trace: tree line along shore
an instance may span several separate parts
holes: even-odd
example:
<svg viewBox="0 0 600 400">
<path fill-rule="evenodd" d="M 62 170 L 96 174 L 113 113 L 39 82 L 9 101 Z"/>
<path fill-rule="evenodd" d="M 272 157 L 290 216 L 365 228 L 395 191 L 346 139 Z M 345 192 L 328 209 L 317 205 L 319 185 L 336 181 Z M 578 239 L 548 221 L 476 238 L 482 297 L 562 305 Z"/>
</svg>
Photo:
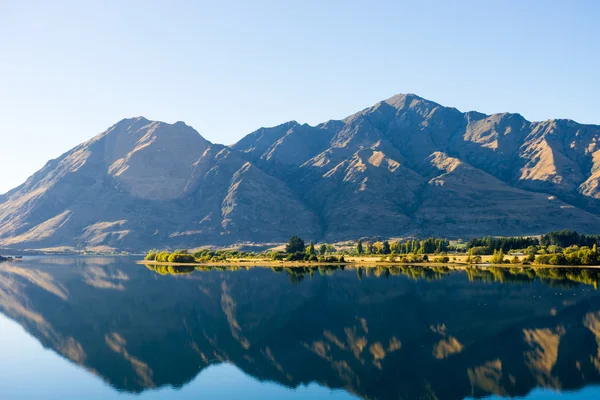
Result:
<svg viewBox="0 0 600 400">
<path fill-rule="evenodd" d="M 197 264 L 243 262 L 266 263 L 401 263 L 482 264 L 492 264 L 576 266 L 593 266 L 600 265 L 598 250 L 599 235 L 588 235 L 569 230 L 548 233 L 537 237 L 494 237 L 490 236 L 471 239 L 465 242 L 460 240 L 454 241 L 442 238 L 371 241 L 358 240 L 350 245 L 339 246 L 323 243 L 316 244 L 310 240 L 308 246 L 303 239 L 297 236 L 290 238 L 284 249 L 258 252 L 224 249 L 201 248 L 195 251 L 184 250 L 164 251 L 152 250 L 148 252 L 144 260 L 151 263 L 178 264 Z"/>
</svg>

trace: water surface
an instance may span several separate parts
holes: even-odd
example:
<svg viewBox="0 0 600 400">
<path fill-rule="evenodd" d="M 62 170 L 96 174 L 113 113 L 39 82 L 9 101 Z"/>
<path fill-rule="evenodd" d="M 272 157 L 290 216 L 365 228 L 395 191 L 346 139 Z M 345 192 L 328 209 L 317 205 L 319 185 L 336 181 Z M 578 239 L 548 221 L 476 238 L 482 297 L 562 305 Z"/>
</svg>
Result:
<svg viewBox="0 0 600 400">
<path fill-rule="evenodd" d="M 600 297 L 596 270 L 459 270 L 415 267 L 286 270 L 281 268 L 217 269 L 150 267 L 135 264 L 135 258 L 103 258 L 45 257 L 0 264 L 0 394 L 3 399 L 111 399 L 115 398 L 176 399 L 218 398 L 223 399 L 456 399 L 490 397 L 524 397 L 532 399 L 597 399 L 600 379 Z"/>
</svg>

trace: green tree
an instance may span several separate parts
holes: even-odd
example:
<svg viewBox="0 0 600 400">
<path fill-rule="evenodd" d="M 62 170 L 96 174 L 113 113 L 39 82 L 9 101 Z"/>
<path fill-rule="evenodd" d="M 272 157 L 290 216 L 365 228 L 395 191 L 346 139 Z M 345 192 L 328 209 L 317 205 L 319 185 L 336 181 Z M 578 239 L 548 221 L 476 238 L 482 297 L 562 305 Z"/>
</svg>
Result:
<svg viewBox="0 0 600 400">
<path fill-rule="evenodd" d="M 310 243 L 307 249 L 307 254 L 311 255 L 315 255 L 316 254 L 315 247 L 313 241 L 310 241 Z"/>
<path fill-rule="evenodd" d="M 379 241 L 378 241 L 373 244 L 374 248 L 374 254 L 383 254 L 383 243 Z"/>
<path fill-rule="evenodd" d="M 321 255 L 325 255 L 327 251 L 327 246 L 325 244 L 321 244 L 319 248 L 319 254 Z"/>
<path fill-rule="evenodd" d="M 358 255 L 360 255 L 364 253 L 362 240 L 359 239 L 357 243 L 356 250 Z"/>
<path fill-rule="evenodd" d="M 286 253 L 291 254 L 293 254 L 299 252 L 304 252 L 305 250 L 305 244 L 304 240 L 297 236 L 294 236 L 289 239 L 287 246 L 286 244 Z"/>
<path fill-rule="evenodd" d="M 382 254 L 390 254 L 391 252 L 390 244 L 387 240 L 383 242 L 382 247 Z"/>
<path fill-rule="evenodd" d="M 369 242 L 368 244 L 367 242 L 365 246 L 366 250 L 366 254 L 375 254 L 376 250 L 375 251 L 374 243 Z"/>
<path fill-rule="evenodd" d="M 186 252 L 175 252 L 171 254 L 170 254 L 168 258 L 168 262 L 177 263 L 192 263 L 195 261 L 194 257 Z"/>
<path fill-rule="evenodd" d="M 592 250 L 587 247 L 582 247 L 579 251 L 577 255 L 578 262 L 582 265 L 592 265 L 596 263 L 597 261 L 596 253 Z"/>
<path fill-rule="evenodd" d="M 168 262 L 168 258 L 170 255 L 170 253 L 166 251 L 164 251 L 157 254 L 156 255 L 155 260 L 159 262 Z"/>
<path fill-rule="evenodd" d="M 493 264 L 500 264 L 504 262 L 504 254 L 502 250 L 502 249 L 498 250 L 494 250 L 494 252 L 490 261 Z"/>
</svg>

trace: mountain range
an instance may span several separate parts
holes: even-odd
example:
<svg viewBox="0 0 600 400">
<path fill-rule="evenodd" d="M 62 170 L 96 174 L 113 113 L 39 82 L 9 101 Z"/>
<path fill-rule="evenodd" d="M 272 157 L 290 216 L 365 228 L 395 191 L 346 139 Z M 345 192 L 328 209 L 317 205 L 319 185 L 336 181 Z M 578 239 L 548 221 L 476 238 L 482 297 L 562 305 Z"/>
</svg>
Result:
<svg viewBox="0 0 600 400">
<path fill-rule="evenodd" d="M 0 196 L 0 247 L 25 248 L 75 247 L 144 250 L 153 247 L 195 247 L 208 244 L 227 245 L 242 242 L 267 243 L 283 242 L 292 235 L 328 242 L 369 237 L 442 236 L 450 238 L 465 238 L 482 235 L 533 235 L 566 228 L 596 234 L 600 221 L 600 125 L 584 125 L 565 119 L 531 122 L 518 114 L 507 113 L 488 115 L 477 112 L 462 112 L 410 94 L 399 94 L 342 120 L 331 120 L 315 126 L 293 122 L 254 131 L 232 146 L 211 143 L 184 122 L 170 124 L 139 118 L 125 119 L 45 165 L 20 186 Z"/>
</svg>

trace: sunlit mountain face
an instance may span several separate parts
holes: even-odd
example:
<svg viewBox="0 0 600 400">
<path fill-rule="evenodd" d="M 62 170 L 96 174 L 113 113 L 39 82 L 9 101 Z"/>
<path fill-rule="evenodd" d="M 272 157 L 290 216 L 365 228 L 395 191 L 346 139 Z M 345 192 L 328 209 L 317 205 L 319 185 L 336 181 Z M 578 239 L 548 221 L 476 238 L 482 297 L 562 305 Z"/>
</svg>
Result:
<svg viewBox="0 0 600 400">
<path fill-rule="evenodd" d="M 294 234 L 328 243 L 370 237 L 460 237 L 536 235 L 565 228 L 595 234 L 600 223 L 600 126 L 559 119 L 531 123 L 517 113 L 487 115 L 477 112 L 462 112 L 412 94 L 399 94 L 345 118 L 311 126 L 293 121 L 252 132 L 230 147 L 209 142 L 183 121 L 172 124 L 137 117 L 122 120 L 44 166 L 21 185 L 0 196 L 0 246 L 15 249 L 82 248 L 106 253 L 114 250 L 145 251 L 152 247 L 189 248 L 200 244 L 229 245 L 241 242 L 282 243 Z"/>
<path fill-rule="evenodd" d="M 108 383 L 115 390 L 144 395 L 162 387 L 184 388 L 211 366 L 229 362 L 255 380 L 296 388 L 315 384 L 367 399 L 459 399 L 492 395 L 525 396 L 538 387 L 561 392 L 575 390 L 600 382 L 600 296 L 596 290 L 599 275 L 596 270 L 556 269 L 468 269 L 401 267 L 282 269 L 225 267 L 217 269 L 159 267 L 138 265 L 133 258 L 41 258 L 0 264 L 0 312 L 15 321 L 44 346 Z"/>
</svg>

